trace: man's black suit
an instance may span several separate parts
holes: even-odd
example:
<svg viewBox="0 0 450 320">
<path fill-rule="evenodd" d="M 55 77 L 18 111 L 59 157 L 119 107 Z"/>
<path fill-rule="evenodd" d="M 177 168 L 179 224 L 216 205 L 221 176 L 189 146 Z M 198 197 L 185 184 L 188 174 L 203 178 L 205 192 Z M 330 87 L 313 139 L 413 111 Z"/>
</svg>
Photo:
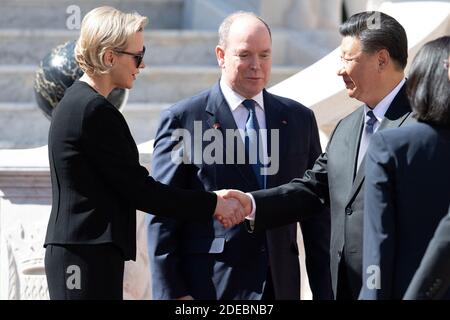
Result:
<svg viewBox="0 0 450 320">
<path fill-rule="evenodd" d="M 361 288 L 362 270 L 362 258 L 364 194 L 364 158 L 360 166 L 360 170 L 357 170 L 357 158 L 361 135 L 364 123 L 364 107 L 362 106 L 339 122 L 332 134 L 325 152 L 316 161 L 312 169 L 307 171 L 302 179 L 295 179 L 289 183 L 277 188 L 252 192 L 256 205 L 255 230 L 271 227 L 279 226 L 286 223 L 310 217 L 320 208 L 329 204 L 331 211 L 331 243 L 330 247 L 331 271 L 333 290 L 336 298 L 348 298 L 357 299 Z M 409 121 L 411 108 L 407 99 L 404 85 L 391 103 L 380 126 L 379 130 L 390 127 L 397 127 Z M 284 215 L 276 214 L 280 211 L 284 211 Z"/>
<path fill-rule="evenodd" d="M 185 222 L 159 217 L 152 217 L 149 226 L 149 255 L 151 263 L 153 294 L 156 299 L 171 299 L 189 295 L 197 299 L 261 299 L 270 264 L 275 299 L 300 299 L 300 279 L 297 240 L 297 224 L 291 224 L 267 232 L 248 234 L 243 224 L 227 229 L 215 222 Z M 226 138 L 226 131 L 238 129 L 231 111 L 218 83 L 211 88 L 178 103 L 165 112 L 162 116 L 156 139 L 152 163 L 152 175 L 163 183 L 179 187 L 206 190 L 233 188 L 249 191 L 260 189 L 250 164 L 237 164 L 236 159 L 229 163 L 208 163 L 203 159 L 197 163 L 177 164 L 170 160 L 173 148 L 178 143 L 170 138 L 180 128 L 188 131 L 192 139 L 191 147 L 200 142 L 195 140 L 195 122 L 201 126 L 202 133 L 209 129 L 221 134 Z M 286 183 L 312 166 L 320 151 L 320 146 L 317 127 L 313 112 L 297 102 L 268 93 L 264 89 L 263 93 L 265 117 L 268 131 L 268 145 L 279 142 L 279 169 L 277 173 L 267 176 L 267 185 L 271 187 Z M 329 266 L 329 241 L 330 223 L 328 210 L 301 225 L 304 238 L 308 275 L 314 298 L 319 299 L 332 299 Z M 229 159 L 235 150 L 226 147 L 228 139 L 221 146 L 224 157 Z M 269 140 L 271 130 L 279 130 L 279 141 Z M 199 149 L 203 152 L 210 142 L 205 140 Z M 186 208 L 187 215 L 196 213 Z M 278 215 L 283 216 L 283 210 L 277 210 Z M 236 143 L 242 141 L 240 136 Z"/>
</svg>

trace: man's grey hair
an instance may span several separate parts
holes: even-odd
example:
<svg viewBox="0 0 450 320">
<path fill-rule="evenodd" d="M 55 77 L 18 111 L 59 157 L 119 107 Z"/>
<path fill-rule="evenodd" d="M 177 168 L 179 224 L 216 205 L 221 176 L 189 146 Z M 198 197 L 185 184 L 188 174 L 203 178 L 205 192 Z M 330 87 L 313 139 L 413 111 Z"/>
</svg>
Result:
<svg viewBox="0 0 450 320">
<path fill-rule="evenodd" d="M 269 25 L 260 17 L 254 13 L 252 12 L 241 11 L 237 11 L 237 12 L 231 14 L 224 19 L 219 28 L 218 33 L 219 37 L 219 41 L 218 44 L 223 48 L 227 47 L 226 46 L 228 37 L 231 26 L 236 19 L 243 16 L 248 16 L 253 17 L 259 20 L 264 24 L 267 29 L 269 33 L 270 39 L 271 37 L 271 31 Z"/>
</svg>

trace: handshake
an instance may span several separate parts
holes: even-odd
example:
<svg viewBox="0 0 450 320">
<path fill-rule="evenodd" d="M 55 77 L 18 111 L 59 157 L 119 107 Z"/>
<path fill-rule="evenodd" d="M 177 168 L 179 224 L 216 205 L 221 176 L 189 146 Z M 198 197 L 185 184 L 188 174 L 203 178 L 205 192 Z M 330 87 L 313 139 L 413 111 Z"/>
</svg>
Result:
<svg viewBox="0 0 450 320">
<path fill-rule="evenodd" d="M 247 216 L 251 214 L 252 210 L 252 201 L 250 196 L 238 190 L 229 189 L 227 190 L 220 190 L 215 192 L 217 196 L 217 202 L 214 214 L 214 218 L 216 218 L 225 228 L 229 228 L 244 221 Z"/>
</svg>

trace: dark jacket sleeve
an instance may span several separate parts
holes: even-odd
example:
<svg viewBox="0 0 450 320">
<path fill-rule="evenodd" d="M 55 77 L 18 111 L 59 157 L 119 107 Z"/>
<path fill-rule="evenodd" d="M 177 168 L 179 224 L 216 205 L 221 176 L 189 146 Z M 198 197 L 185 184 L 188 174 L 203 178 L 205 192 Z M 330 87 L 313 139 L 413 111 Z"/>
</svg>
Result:
<svg viewBox="0 0 450 320">
<path fill-rule="evenodd" d="M 325 151 L 315 161 L 312 169 L 306 171 L 302 178 L 297 178 L 286 184 L 274 188 L 256 191 L 251 193 L 255 200 L 256 208 L 254 225 L 251 230 L 255 231 L 264 230 L 303 220 L 322 213 L 325 208 L 329 205 L 329 195 L 327 163 L 327 152 Z M 333 133 L 328 144 L 332 143 Z M 278 212 L 283 212 L 283 215 L 279 215 Z"/>
<path fill-rule="evenodd" d="M 309 282 L 314 300 L 333 300 L 333 295 L 331 282 L 330 259 L 330 239 L 331 229 L 330 212 L 328 207 L 324 207 L 317 215 L 305 220 L 300 223 L 305 250 L 305 259 Z M 310 141 L 308 169 L 312 168 L 316 159 L 321 154 L 321 148 L 317 125 L 313 112 L 311 111 L 311 120 Z"/>
<path fill-rule="evenodd" d="M 114 107 L 103 104 L 101 99 L 94 99 L 86 109 L 83 121 L 83 147 L 86 155 L 95 166 L 106 183 L 121 197 L 128 200 L 130 204 L 143 211 L 174 218 L 197 220 L 212 219 L 216 204 L 216 197 L 214 193 L 198 191 L 184 190 L 170 187 L 156 181 L 149 175 L 147 170 L 139 164 L 138 151 L 124 118 Z M 187 212 L 191 213 L 187 217 Z"/>
<path fill-rule="evenodd" d="M 150 215 L 148 229 L 148 248 L 152 279 L 153 299 L 175 299 L 189 294 L 184 278 L 181 273 L 180 260 L 181 262 L 182 249 L 181 247 L 183 239 L 181 232 L 182 222 L 172 219 L 158 216 Z M 170 110 L 163 112 L 158 130 L 156 136 L 152 158 L 152 172 L 155 179 L 173 186 L 184 187 L 188 187 L 191 166 L 186 164 L 179 164 L 171 160 L 171 153 L 174 148 L 179 142 L 176 140 L 172 141 L 171 137 L 175 130 L 181 127 L 179 121 Z M 182 146 L 177 152 L 183 152 Z"/>
<path fill-rule="evenodd" d="M 404 300 L 413 300 L 440 299 L 446 294 L 450 287 L 450 207 L 449 212 L 441 221 L 431 241 L 430 242 L 419 267 L 416 272 L 404 296 Z"/>
</svg>

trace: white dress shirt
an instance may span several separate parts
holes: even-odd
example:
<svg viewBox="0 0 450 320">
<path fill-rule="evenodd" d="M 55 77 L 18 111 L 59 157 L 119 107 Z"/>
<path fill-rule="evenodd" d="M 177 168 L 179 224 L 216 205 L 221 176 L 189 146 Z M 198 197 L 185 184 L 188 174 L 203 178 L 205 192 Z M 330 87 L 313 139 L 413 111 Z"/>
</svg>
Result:
<svg viewBox="0 0 450 320">
<path fill-rule="evenodd" d="M 231 89 L 225 82 L 221 77 L 220 83 L 220 87 L 226 101 L 227 102 L 241 136 L 243 143 L 245 140 L 245 132 L 246 124 L 249 114 L 249 110 L 241 103 L 246 99 Z M 261 163 L 267 163 L 267 135 L 265 114 L 264 109 L 264 104 L 263 93 L 262 91 L 250 99 L 256 101 L 255 107 L 255 111 L 259 126 L 263 149 L 264 161 Z"/>
<path fill-rule="evenodd" d="M 247 119 L 249 115 L 249 110 L 241 103 L 246 99 L 231 89 L 225 82 L 222 77 L 220 80 L 220 87 L 225 99 L 229 106 L 238 129 L 241 135 L 242 141 L 245 141 L 245 130 Z M 264 103 L 263 94 L 262 91 L 252 98 L 256 103 L 255 111 L 259 126 L 261 130 L 260 134 L 261 134 L 264 151 L 267 151 L 267 138 L 266 123 L 264 108 Z M 256 208 L 255 202 L 252 196 L 250 195 L 252 202 L 252 213 L 247 217 L 252 224 L 254 220 Z M 267 152 L 264 152 L 265 161 L 262 163 L 267 163 Z"/>
<path fill-rule="evenodd" d="M 387 95 L 372 109 L 372 111 L 377 119 L 377 121 L 373 126 L 373 131 L 372 135 L 377 131 L 380 126 L 385 114 L 395 97 L 398 93 L 404 84 L 406 80 L 402 79 L 398 85 Z M 361 138 L 359 152 L 358 150 L 357 168 L 359 169 L 360 164 L 365 154 L 365 150 L 361 153 L 361 147 L 367 145 L 369 138 L 365 129 L 366 124 L 365 123 L 363 128 Z M 371 110 L 366 104 L 364 107 L 364 119 L 368 118 L 366 115 L 369 110 Z"/>
</svg>

